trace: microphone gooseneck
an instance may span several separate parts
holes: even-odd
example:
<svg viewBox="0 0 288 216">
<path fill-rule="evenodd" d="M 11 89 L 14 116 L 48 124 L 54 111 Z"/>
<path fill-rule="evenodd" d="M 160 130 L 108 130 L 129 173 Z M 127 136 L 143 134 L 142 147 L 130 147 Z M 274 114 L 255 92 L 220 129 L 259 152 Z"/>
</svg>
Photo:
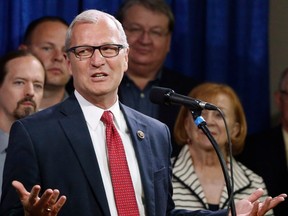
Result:
<svg viewBox="0 0 288 216">
<path fill-rule="evenodd" d="M 233 196 L 233 175 L 232 168 L 233 170 L 232 162 L 232 158 L 230 162 L 231 164 L 231 179 L 230 179 L 227 166 L 221 151 L 217 143 L 207 127 L 205 121 L 201 115 L 202 109 L 211 110 L 217 110 L 222 114 L 221 110 L 216 106 L 212 104 L 196 99 L 186 96 L 175 93 L 172 89 L 160 87 L 153 87 L 150 94 L 150 101 L 156 104 L 175 105 L 182 105 L 186 107 L 190 110 L 195 122 L 196 126 L 201 129 L 210 141 L 215 150 L 219 160 L 224 176 L 229 197 L 229 204 L 231 211 L 232 216 L 236 216 L 236 210 L 234 201 Z M 224 121 L 225 123 L 225 119 L 223 116 Z M 229 135 L 229 133 L 226 134 Z"/>
<path fill-rule="evenodd" d="M 150 94 L 150 101 L 156 104 L 177 105 L 183 105 L 187 107 L 191 110 L 201 110 L 205 109 L 210 110 L 217 110 L 217 108 L 215 105 L 196 99 L 190 97 L 175 93 L 174 90 L 168 88 L 158 87 L 153 87 Z"/>
</svg>

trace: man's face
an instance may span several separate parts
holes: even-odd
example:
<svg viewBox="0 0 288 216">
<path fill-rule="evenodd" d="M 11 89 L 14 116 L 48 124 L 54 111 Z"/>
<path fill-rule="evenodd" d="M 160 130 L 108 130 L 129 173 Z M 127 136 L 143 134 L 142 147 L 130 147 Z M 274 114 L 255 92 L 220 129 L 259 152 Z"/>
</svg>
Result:
<svg viewBox="0 0 288 216">
<path fill-rule="evenodd" d="M 63 55 L 64 53 L 64 49 L 66 33 L 68 27 L 60 22 L 54 21 L 48 21 L 44 22 L 37 26 L 32 35 L 31 39 L 31 43 L 26 47 L 33 53 L 41 60 L 44 65 L 46 72 L 46 81 L 45 85 L 48 87 L 61 87 L 65 86 L 70 78 L 70 74 L 69 74 L 65 60 Z"/>
<path fill-rule="evenodd" d="M 68 64 L 73 76 L 75 89 L 85 98 L 92 103 L 99 106 L 98 102 L 102 100 L 108 101 L 109 105 L 113 104 L 116 100 L 118 87 L 122 79 L 124 73 L 127 69 L 128 65 L 128 48 L 120 49 L 118 56 L 106 58 L 101 55 L 97 48 L 91 58 L 81 59 L 77 58 L 71 51 L 69 54 Z M 71 44 L 70 47 L 81 46 L 85 45 L 92 46 L 99 46 L 107 44 L 120 44 L 121 46 L 119 31 L 116 27 L 114 22 L 107 18 L 107 21 L 100 20 L 96 23 L 79 23 L 74 26 L 72 30 Z"/>
<path fill-rule="evenodd" d="M 8 72 L 4 79 L 3 83 L 0 87 L 0 112 L 2 112 L 12 120 L 16 120 L 27 116 L 37 111 L 39 107 L 43 94 L 43 89 L 45 77 L 45 72 L 43 67 L 41 63 L 35 57 L 31 56 L 26 56 L 13 59 L 7 63 L 6 67 Z"/>
<path fill-rule="evenodd" d="M 163 14 L 151 11 L 144 7 L 139 5 L 134 5 L 127 10 L 122 24 L 123 24 L 127 37 L 130 48 L 129 57 L 129 69 L 130 67 L 148 66 L 148 65 L 156 68 L 161 66 L 165 60 L 167 54 L 170 48 L 171 34 L 169 31 L 168 26 L 169 22 L 168 17 Z"/>
</svg>

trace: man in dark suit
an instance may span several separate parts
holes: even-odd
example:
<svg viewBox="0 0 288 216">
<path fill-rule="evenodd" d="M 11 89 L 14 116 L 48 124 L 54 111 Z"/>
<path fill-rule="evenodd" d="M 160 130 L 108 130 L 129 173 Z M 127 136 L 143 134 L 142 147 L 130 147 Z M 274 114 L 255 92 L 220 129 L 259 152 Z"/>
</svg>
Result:
<svg viewBox="0 0 288 216">
<path fill-rule="evenodd" d="M 170 134 L 167 126 L 159 121 L 147 116 L 119 103 L 117 93 L 119 84 L 128 65 L 128 56 L 129 48 L 122 25 L 112 16 L 106 13 L 95 10 L 89 10 L 81 13 L 72 22 L 67 33 L 66 45 L 68 66 L 74 78 L 75 91 L 67 100 L 27 118 L 17 121 L 12 127 L 4 172 L 3 194 L 0 209 L 0 215 L 30 215 L 43 215 L 82 216 L 120 215 L 115 191 L 119 188 L 114 183 L 111 167 L 111 160 L 105 134 L 105 125 L 102 119 L 104 113 L 108 111 L 114 115 L 113 120 L 123 143 L 133 187 L 133 192 L 137 210 L 140 215 L 160 216 L 169 215 L 227 215 L 227 210 L 212 213 L 208 211 L 195 211 L 175 210 L 172 195 L 170 159 L 171 150 L 170 143 Z M 251 215 L 261 215 L 276 205 L 284 199 L 285 195 L 281 195 L 273 199 L 268 199 L 259 209 L 257 200 L 261 195 L 262 191 L 257 191 L 241 202 L 238 211 L 244 214 L 251 212 Z M 17 189 L 20 199 L 11 184 L 14 179 L 20 181 L 31 193 L 27 192 L 19 182 L 13 182 L 13 186 Z M 122 194 L 122 200 L 128 198 L 128 189 L 126 194 Z M 130 208 L 124 208 L 129 216 Z M 59 191 L 66 196 L 59 197 Z M 54 191 L 48 188 L 56 188 Z M 40 184 L 42 189 L 40 194 Z"/>
<path fill-rule="evenodd" d="M 173 89 L 177 93 L 187 95 L 193 87 L 197 84 L 196 80 L 163 66 L 167 55 L 170 49 L 171 38 L 174 27 L 174 16 L 168 4 L 163 0 L 125 0 L 118 11 L 117 17 L 124 27 L 127 37 L 130 49 L 129 56 L 129 66 L 119 87 L 119 100 L 126 105 L 143 113 L 149 116 L 157 119 L 166 124 L 172 132 L 179 109 L 179 107 L 175 106 L 157 105 L 152 103 L 149 99 L 150 92 L 154 85 Z M 174 141 L 173 134 L 171 132 L 173 148 L 172 156 L 176 156 L 179 152 L 180 148 Z M 179 49 L 185 49 L 184 46 Z"/>
<path fill-rule="evenodd" d="M 268 130 L 260 132 L 256 134 L 249 135 L 246 140 L 245 146 L 243 152 L 237 157 L 241 162 L 258 174 L 262 176 L 266 184 L 269 195 L 272 196 L 280 192 L 288 193 L 288 67 L 282 73 L 278 89 L 275 93 L 274 96 L 276 104 L 280 112 L 280 124 Z M 275 215 L 278 216 L 288 215 L 288 201 L 286 201 L 277 206 L 274 210 Z"/>
</svg>

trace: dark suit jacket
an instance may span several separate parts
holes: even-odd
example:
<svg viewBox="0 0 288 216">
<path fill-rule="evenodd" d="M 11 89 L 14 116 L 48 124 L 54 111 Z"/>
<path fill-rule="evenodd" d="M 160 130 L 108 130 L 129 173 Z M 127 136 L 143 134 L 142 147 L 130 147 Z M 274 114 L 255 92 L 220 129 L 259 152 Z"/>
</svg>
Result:
<svg viewBox="0 0 288 216">
<path fill-rule="evenodd" d="M 281 193 L 288 193 L 288 178 L 287 161 L 285 153 L 285 146 L 281 127 L 280 125 L 272 129 L 256 134 L 251 135 L 247 136 L 244 151 L 238 156 L 236 158 L 263 178 L 267 187 L 268 192 L 270 196 L 275 196 Z M 275 216 L 281 216 L 288 215 L 288 202 L 286 198 L 286 201 L 278 205 L 274 210 Z"/>
<path fill-rule="evenodd" d="M 175 91 L 176 93 L 186 95 L 192 90 L 192 88 L 196 86 L 199 82 L 198 82 L 190 77 L 184 75 L 180 73 L 167 68 L 168 67 L 163 67 L 161 71 L 161 76 L 159 77 L 159 81 L 157 85 L 158 86 L 162 87 L 169 88 Z M 159 115 L 157 119 L 164 123 L 168 126 L 171 133 L 171 137 L 173 150 L 172 153 L 172 157 L 177 156 L 180 150 L 180 147 L 174 141 L 173 130 L 174 126 L 178 113 L 180 109 L 180 106 L 169 106 L 162 104 L 163 105 L 159 105 Z M 121 85 L 123 85 L 123 79 L 120 85 L 119 95 L 119 99 L 122 103 L 123 102 L 122 98 L 126 96 L 121 94 Z M 130 107 L 134 109 L 136 108 L 134 107 Z"/>
<path fill-rule="evenodd" d="M 101 175 L 90 136 L 80 105 L 73 94 L 65 101 L 57 105 L 15 122 L 11 129 L 10 140 L 5 167 L 2 200 L 0 208 L 0 215 L 23 215 L 23 211 L 17 195 L 10 182 L 15 179 L 20 180 L 29 191 L 34 184 L 40 184 L 43 190 L 48 188 L 59 189 L 61 193 L 67 196 L 67 201 L 61 210 L 58 216 L 93 216 L 110 215 Z M 172 193 L 170 159 L 171 150 L 170 141 L 170 135 L 167 126 L 156 120 L 139 113 L 125 106 L 121 105 L 128 126 L 138 162 L 145 196 L 144 204 L 148 215 L 154 216 L 171 215 L 176 215 L 171 195 Z M 138 130 L 144 131 L 145 139 L 140 139 L 137 135 Z M 190 212 L 182 211 L 183 214 L 194 215 L 200 212 Z M 225 211 L 212 214 L 215 215 L 225 215 Z M 209 212 L 201 211 L 201 215 L 210 215 Z"/>
</svg>

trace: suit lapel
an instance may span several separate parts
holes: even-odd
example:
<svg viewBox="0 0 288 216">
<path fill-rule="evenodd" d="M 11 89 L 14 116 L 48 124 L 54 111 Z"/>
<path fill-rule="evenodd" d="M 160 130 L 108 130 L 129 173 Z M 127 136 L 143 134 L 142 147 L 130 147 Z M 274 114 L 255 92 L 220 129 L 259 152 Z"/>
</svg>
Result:
<svg viewBox="0 0 288 216">
<path fill-rule="evenodd" d="M 151 145 L 148 134 L 149 134 L 147 126 L 142 123 L 142 118 L 139 119 L 139 115 L 135 116 L 135 112 L 131 112 L 131 109 L 126 107 L 126 106 L 121 104 L 121 110 L 122 110 L 128 126 L 136 155 L 140 172 L 142 184 L 145 196 L 145 201 L 143 201 L 148 215 L 154 215 L 150 213 L 155 211 L 155 202 L 154 185 L 153 181 L 154 177 L 153 164 L 153 159 L 151 156 L 152 154 Z"/>
<path fill-rule="evenodd" d="M 104 215 L 110 215 L 107 199 L 102 198 L 106 197 L 100 171 L 90 135 L 80 106 L 75 97 L 76 96 L 70 96 L 70 98 L 64 103 L 61 111 L 65 116 L 65 118 L 60 119 L 59 122 L 68 138 L 71 146 L 83 169 L 83 171 L 93 191 L 100 208 L 102 209 Z M 154 184 L 153 181 L 154 176 L 152 163 L 153 164 L 150 140 L 149 139 L 147 126 L 143 124 L 139 121 L 139 116 L 126 107 L 121 104 L 121 109 L 127 122 L 135 152 L 137 158 L 141 176 L 142 184 L 145 196 L 145 208 L 151 212 L 155 212 Z"/>
<path fill-rule="evenodd" d="M 69 140 L 72 149 L 73 149 L 76 156 L 77 157 L 89 184 L 94 193 L 96 199 L 99 204 L 99 209 L 100 207 L 105 215 L 110 215 L 107 199 L 103 199 L 103 197 L 106 197 L 101 175 L 97 160 L 86 122 L 80 106 L 75 97 L 76 96 L 71 96 L 63 105 L 62 113 L 67 116 L 59 120 L 62 127 Z"/>
</svg>

